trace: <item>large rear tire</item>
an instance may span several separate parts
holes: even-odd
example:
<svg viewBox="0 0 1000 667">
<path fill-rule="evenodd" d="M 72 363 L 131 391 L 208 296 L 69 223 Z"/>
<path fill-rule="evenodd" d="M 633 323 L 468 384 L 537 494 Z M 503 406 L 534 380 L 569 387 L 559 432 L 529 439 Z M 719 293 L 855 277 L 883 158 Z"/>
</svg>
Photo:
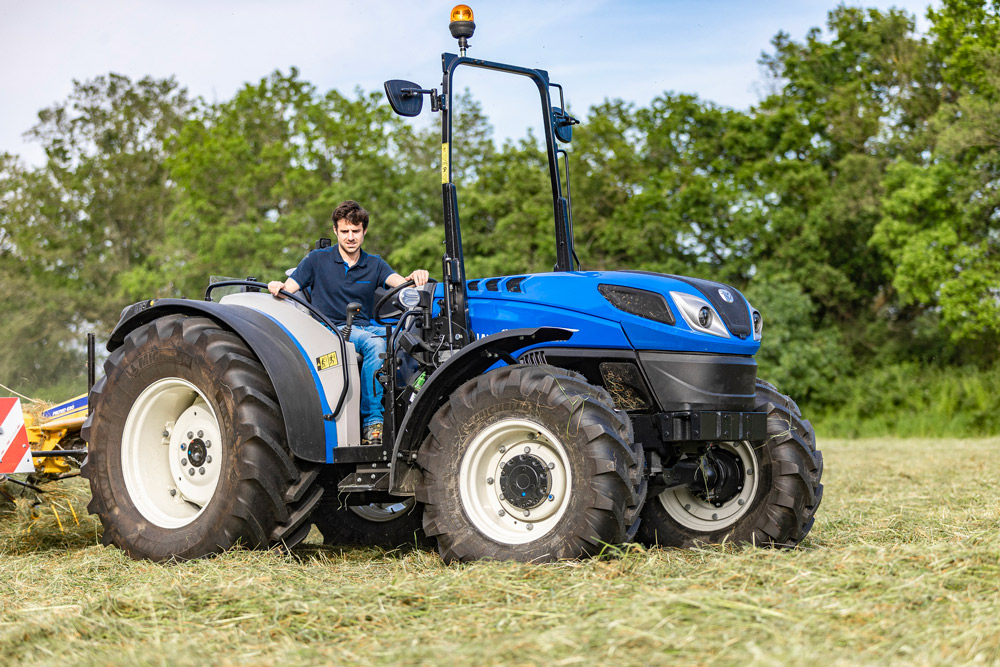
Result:
<svg viewBox="0 0 1000 667">
<path fill-rule="evenodd" d="M 633 444 L 631 422 L 615 409 L 605 390 L 591 386 L 577 373 L 549 366 L 510 365 L 487 373 L 463 384 L 435 414 L 416 460 L 423 473 L 415 498 L 424 504 L 424 531 L 436 539 L 445 562 L 490 559 L 540 562 L 590 555 L 627 540 L 645 496 L 641 449 Z"/>
<path fill-rule="evenodd" d="M 88 509 L 103 522 L 103 544 L 115 544 L 134 558 L 156 560 L 197 558 L 239 545 L 254 549 L 282 543 L 289 547 L 304 539 L 311 525 L 307 518 L 323 492 L 314 469 L 302 469 L 289 455 L 281 412 L 267 372 L 241 339 L 209 319 L 175 314 L 160 318 L 131 332 L 105 363 L 105 376 L 95 385 L 89 398 L 94 408 L 81 433 L 91 446 L 82 473 L 90 482 L 93 498 Z"/>
<path fill-rule="evenodd" d="M 689 547 L 705 544 L 728 542 L 780 547 L 795 547 L 811 529 L 823 494 L 822 476 L 823 458 L 816 446 L 815 433 L 809 421 L 802 419 L 800 410 L 792 399 L 779 393 L 772 384 L 757 380 L 755 411 L 767 413 L 767 442 L 755 446 L 748 442 L 729 442 L 711 443 L 712 455 L 728 460 L 732 469 L 740 471 L 742 479 L 739 489 L 723 502 L 715 502 L 697 489 L 682 487 L 665 491 L 645 504 L 637 537 L 640 542 L 650 545 Z"/>
</svg>

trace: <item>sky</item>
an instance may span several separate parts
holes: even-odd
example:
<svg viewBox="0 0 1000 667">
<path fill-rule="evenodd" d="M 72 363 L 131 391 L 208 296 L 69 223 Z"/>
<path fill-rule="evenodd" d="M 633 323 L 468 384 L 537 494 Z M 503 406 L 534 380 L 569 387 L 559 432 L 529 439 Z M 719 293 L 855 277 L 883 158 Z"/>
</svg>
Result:
<svg viewBox="0 0 1000 667">
<path fill-rule="evenodd" d="M 459 50 L 447 27 L 452 0 L 95 0 L 68 3 L 61 0 L 0 0 L 0 152 L 14 153 L 35 167 L 44 157 L 38 144 L 25 142 L 22 135 L 36 123 L 38 111 L 68 98 L 74 83 L 112 72 L 136 79 L 173 77 L 193 95 L 212 101 L 227 101 L 246 82 L 256 82 L 274 71 L 298 67 L 301 77 L 323 91 L 381 90 L 384 80 L 402 78 L 429 88 L 441 86 L 440 54 Z M 823 27 L 835 1 L 809 0 L 473 0 L 477 33 L 470 41 L 468 56 L 547 70 L 553 82 L 563 84 L 570 110 L 579 118 L 602 100 L 620 98 L 643 106 L 666 91 L 690 93 L 723 106 L 746 109 L 762 99 L 765 82 L 757 61 L 777 32 L 784 31 L 800 42 L 811 27 Z M 457 88 L 469 87 L 491 119 L 498 139 L 522 137 L 538 116 L 537 95 L 528 80 L 468 69 L 455 78 Z M 848 6 L 903 9 L 917 17 L 917 31 L 927 31 L 926 9 L 931 0 L 846 0 Z"/>
</svg>

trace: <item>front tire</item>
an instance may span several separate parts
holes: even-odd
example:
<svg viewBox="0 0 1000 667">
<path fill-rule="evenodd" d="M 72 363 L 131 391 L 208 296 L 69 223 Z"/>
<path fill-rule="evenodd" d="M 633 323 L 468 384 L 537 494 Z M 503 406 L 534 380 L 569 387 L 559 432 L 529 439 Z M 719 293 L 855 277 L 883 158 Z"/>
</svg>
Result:
<svg viewBox="0 0 1000 667">
<path fill-rule="evenodd" d="M 89 398 L 94 409 L 84 426 L 83 436 L 90 444 L 89 456 L 81 474 L 90 481 L 93 498 L 88 508 L 103 523 L 103 542 L 123 548 L 132 558 L 156 560 L 197 558 L 239 545 L 253 549 L 283 543 L 290 548 L 309 533 L 308 516 L 323 492 L 315 482 L 318 471 L 300 469 L 289 454 L 280 408 L 266 371 L 243 341 L 208 318 L 174 315 L 159 318 L 131 332 L 105 363 L 105 376 L 95 385 Z"/>
<path fill-rule="evenodd" d="M 725 462 L 727 469 L 738 472 L 739 486 L 722 502 L 715 502 L 698 488 L 680 487 L 665 491 L 645 504 L 637 537 L 644 544 L 687 548 L 703 544 L 730 542 L 779 547 L 795 547 L 811 529 L 823 494 L 822 476 L 823 458 L 816 446 L 815 433 L 809 421 L 802 419 L 798 406 L 768 383 L 757 380 L 755 411 L 767 413 L 767 441 L 759 446 L 746 442 L 722 442 L 709 444 L 711 455 Z"/>
<path fill-rule="evenodd" d="M 424 475 L 416 490 L 416 499 L 424 504 L 424 530 L 429 537 L 436 537 L 442 557 L 448 562 L 487 559 L 541 562 L 599 553 L 606 546 L 626 541 L 645 496 L 641 449 L 632 443 L 631 421 L 613 409 L 613 402 L 604 390 L 591 386 L 577 373 L 549 366 L 508 365 L 464 383 L 435 414 L 416 460 Z"/>
</svg>

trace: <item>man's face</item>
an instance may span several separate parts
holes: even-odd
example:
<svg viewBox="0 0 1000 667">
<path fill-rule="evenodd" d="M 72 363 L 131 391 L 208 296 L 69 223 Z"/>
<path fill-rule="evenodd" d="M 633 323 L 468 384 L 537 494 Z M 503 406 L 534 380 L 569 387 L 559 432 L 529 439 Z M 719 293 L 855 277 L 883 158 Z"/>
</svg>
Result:
<svg viewBox="0 0 1000 667">
<path fill-rule="evenodd" d="M 365 231 L 360 223 L 353 223 L 341 218 L 336 223 L 336 232 L 339 244 L 345 252 L 352 254 L 359 250 L 364 240 Z"/>
</svg>

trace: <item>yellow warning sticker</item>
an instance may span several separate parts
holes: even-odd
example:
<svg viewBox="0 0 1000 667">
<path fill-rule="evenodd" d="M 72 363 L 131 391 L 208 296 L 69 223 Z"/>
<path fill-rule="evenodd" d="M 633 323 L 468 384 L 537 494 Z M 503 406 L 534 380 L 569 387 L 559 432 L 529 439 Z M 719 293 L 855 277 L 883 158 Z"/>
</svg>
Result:
<svg viewBox="0 0 1000 667">
<path fill-rule="evenodd" d="M 449 183 L 449 143 L 442 143 L 442 166 L 441 168 L 442 184 Z"/>
<path fill-rule="evenodd" d="M 332 352 L 322 356 L 317 359 L 317 367 L 319 371 L 338 366 L 337 352 Z"/>
</svg>

